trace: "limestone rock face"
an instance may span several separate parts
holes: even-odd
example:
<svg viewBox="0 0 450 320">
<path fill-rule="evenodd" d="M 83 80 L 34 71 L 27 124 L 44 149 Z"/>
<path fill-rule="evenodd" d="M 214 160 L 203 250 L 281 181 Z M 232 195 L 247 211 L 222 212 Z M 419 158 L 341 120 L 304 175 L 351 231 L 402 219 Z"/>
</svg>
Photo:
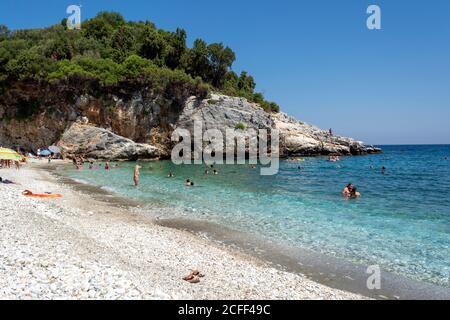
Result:
<svg viewBox="0 0 450 320">
<path fill-rule="evenodd" d="M 246 138 L 256 141 L 258 135 L 249 135 L 252 128 L 256 134 L 259 129 L 271 130 L 273 122 L 269 114 L 264 111 L 258 104 L 248 102 L 246 98 L 232 97 L 222 95 L 212 94 L 210 99 L 199 100 L 194 97 L 189 98 L 174 127 L 176 129 L 187 129 L 193 138 L 194 130 L 203 134 L 206 130 L 217 129 L 222 133 L 224 145 L 223 151 L 234 150 L 234 145 L 226 144 L 227 130 L 233 134 L 237 139 Z M 204 141 L 204 146 L 210 143 Z"/>
<path fill-rule="evenodd" d="M 117 160 L 129 160 L 141 158 L 155 158 L 159 156 L 159 150 L 155 147 L 148 144 L 144 144 L 136 143 L 131 140 L 115 134 L 105 129 L 83 124 L 79 122 L 75 122 L 66 130 L 58 144 L 61 148 L 63 154 L 67 157 L 72 157 L 76 155 L 82 155 L 87 158 Z"/>
<path fill-rule="evenodd" d="M 0 145 L 7 147 L 20 147 L 27 151 L 33 151 L 59 143 L 67 148 L 67 154 L 82 153 L 91 153 L 95 157 L 133 159 L 137 156 L 141 158 L 154 157 L 153 147 L 162 158 L 169 158 L 175 142 L 171 141 L 172 130 L 180 128 L 187 129 L 193 137 L 195 124 L 204 132 L 209 129 L 218 129 L 225 138 L 227 131 L 232 132 L 237 139 L 248 137 L 253 130 L 264 129 L 269 133 L 272 127 L 280 130 L 280 153 L 287 156 L 308 155 L 326 155 L 330 154 L 353 155 L 383 152 L 379 149 L 365 147 L 362 143 L 350 138 L 335 136 L 330 136 L 328 132 L 297 120 L 285 114 L 268 114 L 257 104 L 249 102 L 244 98 L 213 94 L 208 98 L 202 99 L 194 96 L 184 95 L 176 99 L 172 94 L 156 94 L 152 88 L 130 88 L 124 87 L 114 91 L 106 91 L 96 96 L 90 95 L 82 90 L 75 93 L 70 90 L 63 92 L 56 90 L 44 89 L 34 86 L 24 86 L 0 97 Z M 32 114 L 25 117 L 18 117 L 20 101 L 35 102 L 36 106 Z M 250 141 L 255 142 L 261 137 L 251 136 Z M 223 151 L 230 151 L 230 145 L 224 144 L 229 148 Z"/>
<path fill-rule="evenodd" d="M 329 132 L 322 130 L 317 127 L 302 122 L 283 113 L 273 114 L 266 113 L 258 104 L 248 102 L 245 98 L 239 98 L 213 94 L 210 99 L 200 101 L 193 97 L 188 100 L 174 127 L 186 129 L 193 135 L 195 126 L 198 132 L 203 132 L 209 129 L 219 129 L 225 138 L 226 129 L 233 131 L 238 138 L 246 135 L 249 129 L 266 129 L 269 133 L 272 128 L 280 130 L 280 154 L 288 156 L 306 156 L 335 154 L 340 155 L 359 155 L 367 153 L 364 144 L 351 138 L 336 136 L 330 136 Z"/>
<path fill-rule="evenodd" d="M 273 114 L 272 118 L 274 122 L 274 127 L 280 130 L 280 147 L 287 156 L 304 155 L 327 155 L 331 154 L 348 155 L 359 155 L 367 153 L 363 143 L 347 137 L 331 136 L 328 131 L 324 131 L 312 125 L 304 123 L 283 113 Z"/>
<path fill-rule="evenodd" d="M 244 124 L 246 129 L 267 129 L 272 127 L 272 120 L 269 114 L 264 111 L 258 104 L 248 102 L 245 98 L 232 97 L 221 95 L 213 94 L 210 99 L 198 100 L 193 96 L 188 100 L 177 121 L 176 127 L 182 127 L 193 131 L 194 122 L 198 122 L 202 124 L 203 130 L 213 129 L 217 129 L 225 133 L 226 129 L 236 129 L 237 124 Z"/>
</svg>

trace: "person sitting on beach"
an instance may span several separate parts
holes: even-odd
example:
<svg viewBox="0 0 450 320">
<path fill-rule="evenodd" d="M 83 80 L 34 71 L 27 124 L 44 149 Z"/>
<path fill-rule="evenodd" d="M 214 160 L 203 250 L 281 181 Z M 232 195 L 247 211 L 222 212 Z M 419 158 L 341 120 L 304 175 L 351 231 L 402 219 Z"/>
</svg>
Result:
<svg viewBox="0 0 450 320">
<path fill-rule="evenodd" d="M 351 193 L 354 188 L 355 187 L 351 184 L 353 183 L 350 183 L 343 189 L 342 194 L 342 195 L 346 197 L 350 197 L 351 195 Z"/>
<path fill-rule="evenodd" d="M 187 179 L 185 185 L 186 186 L 190 187 L 193 186 L 194 186 L 194 182 L 189 179 Z"/>
<path fill-rule="evenodd" d="M 358 192 L 356 187 L 353 187 L 350 194 L 349 198 L 354 198 L 352 199 L 359 198 L 361 197 L 361 194 Z"/>
</svg>

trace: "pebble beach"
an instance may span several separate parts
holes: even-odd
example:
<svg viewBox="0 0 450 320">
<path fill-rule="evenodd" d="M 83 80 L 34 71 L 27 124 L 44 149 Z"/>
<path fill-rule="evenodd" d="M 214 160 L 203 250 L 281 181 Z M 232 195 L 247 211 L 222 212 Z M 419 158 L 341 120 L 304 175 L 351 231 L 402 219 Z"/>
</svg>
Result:
<svg viewBox="0 0 450 320">
<path fill-rule="evenodd" d="M 0 169 L 0 177 L 13 180 L 16 184 L 0 184 L 0 299 L 186 299 L 190 300 L 211 299 L 366 299 L 363 296 L 328 287 L 315 282 L 302 275 L 279 270 L 238 250 L 219 245 L 185 231 L 159 226 L 148 217 L 125 208 L 109 205 L 62 183 L 48 171 L 42 168 L 46 165 L 42 162 L 28 164 L 18 171 L 14 169 Z M 63 199 L 39 199 L 24 197 L 21 192 L 26 189 L 39 193 L 63 193 Z M 181 279 L 192 270 L 200 270 L 204 276 L 199 283 L 191 284 Z"/>
</svg>

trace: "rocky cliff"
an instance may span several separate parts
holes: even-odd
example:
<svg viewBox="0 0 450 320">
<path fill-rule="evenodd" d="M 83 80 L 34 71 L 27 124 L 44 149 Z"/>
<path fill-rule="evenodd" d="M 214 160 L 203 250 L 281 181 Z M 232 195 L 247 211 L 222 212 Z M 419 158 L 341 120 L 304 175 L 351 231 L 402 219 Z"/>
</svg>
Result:
<svg viewBox="0 0 450 320">
<path fill-rule="evenodd" d="M 250 103 L 245 99 L 214 94 L 207 98 L 197 98 L 185 93 L 156 93 L 148 88 L 113 88 L 97 94 L 65 87 L 57 88 L 41 87 L 35 83 L 15 88 L 0 96 L 0 145 L 11 147 L 19 146 L 28 151 L 58 143 L 69 156 L 79 152 L 97 158 L 129 159 L 159 157 L 169 157 L 173 143 L 170 138 L 174 128 L 185 128 L 193 132 L 194 121 L 199 121 L 204 129 L 234 130 L 237 135 L 244 134 L 247 129 L 263 129 L 276 128 L 280 130 L 280 151 L 285 156 L 338 154 L 343 155 L 358 155 L 368 153 L 363 143 L 350 138 L 331 136 L 325 131 L 297 120 L 284 114 L 268 114 L 256 104 Z"/>
</svg>

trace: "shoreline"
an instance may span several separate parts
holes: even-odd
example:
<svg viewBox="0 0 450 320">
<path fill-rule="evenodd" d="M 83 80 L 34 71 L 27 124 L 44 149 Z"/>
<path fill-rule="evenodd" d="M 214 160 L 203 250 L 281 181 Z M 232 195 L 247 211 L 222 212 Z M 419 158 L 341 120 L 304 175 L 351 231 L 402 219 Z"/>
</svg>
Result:
<svg viewBox="0 0 450 320">
<path fill-rule="evenodd" d="M 125 203 L 109 203 L 113 197 L 109 198 L 107 202 L 98 200 L 90 194 L 84 194 L 61 182 L 46 170 L 47 164 L 29 164 L 18 172 L 11 169 L 1 169 L 0 175 L 21 185 L 1 185 L 2 238 L 0 244 L 0 299 L 226 299 L 282 299 L 368 299 L 364 296 L 328 287 L 311 280 L 304 275 L 282 271 L 249 254 L 223 246 L 185 231 L 158 225 L 151 218 L 135 212 Z M 65 196 L 61 199 L 31 199 L 20 195 L 25 188 L 37 193 L 48 192 L 61 193 Z M 191 284 L 181 280 L 191 269 L 200 269 L 205 275 L 199 284 Z"/>
<path fill-rule="evenodd" d="M 215 243 L 226 250 L 231 250 L 246 254 L 252 258 L 256 258 L 279 270 L 302 275 L 313 281 L 329 287 L 354 293 L 373 299 L 389 299 L 393 300 L 416 299 L 430 299 L 435 300 L 450 299 L 450 292 L 448 288 L 435 284 L 412 279 L 405 276 L 382 270 L 382 288 L 378 290 L 369 290 L 366 283 L 369 276 L 367 273 L 368 265 L 352 262 L 339 258 L 284 244 L 276 243 L 268 239 L 244 233 L 213 223 L 200 220 L 180 218 L 162 218 L 155 214 L 153 222 L 161 226 L 188 232 L 193 235 Z M 99 194 L 100 196 L 107 195 L 113 200 L 121 204 L 125 203 L 133 207 L 139 206 L 139 210 L 146 214 L 150 213 L 145 207 L 145 203 L 140 202 L 92 185 L 86 182 L 77 181 L 58 173 L 55 169 L 55 175 L 73 186 L 78 190 L 87 191 L 92 195 Z"/>
</svg>

